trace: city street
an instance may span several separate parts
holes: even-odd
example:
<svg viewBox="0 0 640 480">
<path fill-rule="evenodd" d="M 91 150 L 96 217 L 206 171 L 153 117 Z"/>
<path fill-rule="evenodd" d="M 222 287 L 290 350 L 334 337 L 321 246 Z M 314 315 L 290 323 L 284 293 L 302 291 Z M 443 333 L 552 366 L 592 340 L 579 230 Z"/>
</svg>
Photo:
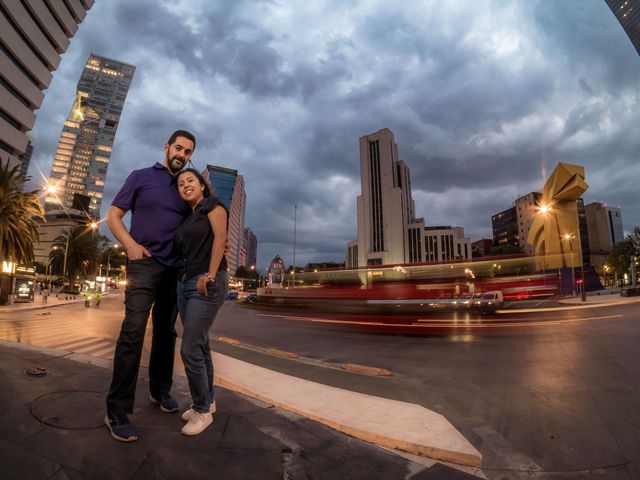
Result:
<svg viewBox="0 0 640 480">
<path fill-rule="evenodd" d="M 357 331 L 362 320 L 355 315 L 317 315 L 246 308 L 227 302 L 213 327 L 214 351 L 278 371 L 344 389 L 415 403 L 444 415 L 483 455 L 483 472 L 491 479 L 534 478 L 588 478 L 618 479 L 640 478 L 640 420 L 635 412 L 639 402 L 640 354 L 638 349 L 640 310 L 638 304 L 563 311 L 486 315 L 450 314 L 425 318 L 403 318 L 404 323 L 434 325 L 421 336 Z M 122 296 L 109 295 L 99 308 L 86 308 L 81 304 L 0 315 L 0 338 L 40 346 L 111 358 L 122 315 Z M 390 370 L 392 376 L 371 376 L 342 370 L 343 364 L 356 364 Z M 299 358 L 282 358 L 277 351 L 295 353 Z M 381 317 L 375 321 L 383 323 L 400 319 Z"/>
</svg>

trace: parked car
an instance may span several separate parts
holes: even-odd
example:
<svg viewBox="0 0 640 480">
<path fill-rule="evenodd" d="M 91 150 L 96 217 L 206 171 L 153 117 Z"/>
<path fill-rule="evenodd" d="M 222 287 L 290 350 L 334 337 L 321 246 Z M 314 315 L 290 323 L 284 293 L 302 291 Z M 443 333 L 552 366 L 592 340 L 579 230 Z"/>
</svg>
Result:
<svg viewBox="0 0 640 480">
<path fill-rule="evenodd" d="M 229 291 L 227 295 L 227 300 L 237 300 L 238 298 L 239 292 L 237 291 Z"/>
</svg>

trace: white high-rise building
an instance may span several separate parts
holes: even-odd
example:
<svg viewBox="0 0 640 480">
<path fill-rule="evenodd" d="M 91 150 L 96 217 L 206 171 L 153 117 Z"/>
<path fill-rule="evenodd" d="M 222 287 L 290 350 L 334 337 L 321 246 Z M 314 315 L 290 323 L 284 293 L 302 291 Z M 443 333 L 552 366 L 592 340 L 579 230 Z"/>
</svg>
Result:
<svg viewBox="0 0 640 480">
<path fill-rule="evenodd" d="M 411 193 L 409 171 L 405 163 L 398 159 L 398 152 L 393 133 L 387 128 L 360 138 L 361 195 L 357 198 L 358 236 L 358 265 L 373 265 L 404 263 L 407 256 L 407 228 L 413 219 L 415 208 Z"/>
<path fill-rule="evenodd" d="M 76 33 L 78 26 L 94 3 L 94 0 L 52 1 L 34 0 L 12 1 L 0 1 L 0 75 L 0 158 L 5 161 L 7 157 L 13 166 L 19 164 L 21 155 L 26 153 L 29 140 L 26 133 L 33 128 L 36 118 L 35 111 L 40 108 L 44 97 L 43 91 L 49 87 L 52 79 L 52 73 L 59 65 L 60 57 L 68 48 L 70 39 Z"/>
<path fill-rule="evenodd" d="M 428 261 L 444 261 L 463 258 L 471 258 L 471 240 L 464 237 L 464 230 L 460 227 L 425 227 L 424 219 L 415 217 L 415 203 L 412 197 L 410 171 L 405 162 L 399 159 L 397 146 L 392 132 L 385 128 L 360 138 L 361 195 L 357 199 L 357 240 L 350 242 L 347 247 L 346 257 L 346 266 L 351 268 L 372 265 L 383 265 L 423 262 Z"/>
</svg>

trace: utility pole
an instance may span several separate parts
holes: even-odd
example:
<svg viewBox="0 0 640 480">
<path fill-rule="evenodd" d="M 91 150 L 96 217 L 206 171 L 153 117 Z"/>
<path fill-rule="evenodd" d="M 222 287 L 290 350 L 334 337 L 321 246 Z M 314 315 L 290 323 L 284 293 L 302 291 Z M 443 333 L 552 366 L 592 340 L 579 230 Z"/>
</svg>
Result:
<svg viewBox="0 0 640 480">
<path fill-rule="evenodd" d="M 293 247 L 293 276 L 292 274 L 293 282 L 293 287 L 295 287 L 295 281 L 296 259 L 296 240 L 297 218 L 297 204 L 294 204 L 294 226 Z"/>
</svg>

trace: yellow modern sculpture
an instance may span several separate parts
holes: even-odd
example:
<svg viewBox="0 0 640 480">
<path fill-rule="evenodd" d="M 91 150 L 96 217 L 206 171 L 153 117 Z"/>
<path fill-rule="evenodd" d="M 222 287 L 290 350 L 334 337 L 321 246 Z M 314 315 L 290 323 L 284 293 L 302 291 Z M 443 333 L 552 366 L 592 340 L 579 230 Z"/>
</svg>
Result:
<svg viewBox="0 0 640 480">
<path fill-rule="evenodd" d="M 536 263 L 537 269 L 571 267 L 581 266 L 582 255 L 579 237 L 577 201 L 588 188 L 585 178 L 584 167 L 577 165 L 559 163 L 556 167 L 544 185 L 541 201 L 538 212 L 529 231 L 527 242 L 535 247 Z"/>
</svg>

